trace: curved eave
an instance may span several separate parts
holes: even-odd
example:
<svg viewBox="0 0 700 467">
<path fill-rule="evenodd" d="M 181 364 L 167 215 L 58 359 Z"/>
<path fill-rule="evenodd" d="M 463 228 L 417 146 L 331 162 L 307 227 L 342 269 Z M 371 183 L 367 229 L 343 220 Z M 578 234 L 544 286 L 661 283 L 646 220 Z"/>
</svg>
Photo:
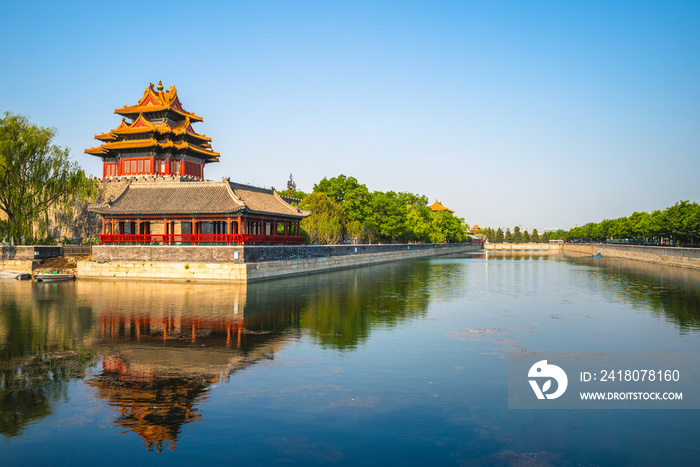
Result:
<svg viewBox="0 0 700 467">
<path fill-rule="evenodd" d="M 105 142 L 113 141 L 117 139 L 117 137 L 114 133 L 114 130 L 110 130 L 110 131 L 105 133 L 94 135 L 94 139 Z"/>
<path fill-rule="evenodd" d="M 142 140 L 120 141 L 111 143 L 107 143 L 101 146 L 106 150 L 129 149 L 145 148 L 149 148 L 157 146 L 158 142 L 154 139 L 148 139 L 146 140 Z"/>
<path fill-rule="evenodd" d="M 96 147 L 90 148 L 84 150 L 84 153 L 99 156 L 107 155 L 110 152 L 101 146 L 100 147 Z"/>
<path fill-rule="evenodd" d="M 172 133 L 175 135 L 186 135 L 201 141 L 210 142 L 211 142 L 211 138 L 208 137 L 204 135 L 202 135 L 188 131 L 184 129 L 173 129 Z"/>
<path fill-rule="evenodd" d="M 177 109 L 173 107 L 164 105 L 154 106 L 155 105 L 145 106 L 140 106 L 137 105 L 133 106 L 126 106 L 122 108 L 115 109 L 114 113 L 125 117 L 132 118 L 132 115 L 153 113 L 154 112 L 171 111 L 184 117 L 189 117 L 193 121 L 202 122 L 203 118 L 191 113 Z"/>
<path fill-rule="evenodd" d="M 205 156 L 209 159 L 217 161 L 220 155 L 220 153 L 205 149 L 195 145 L 190 144 L 186 142 L 182 142 L 184 143 L 174 144 L 174 145 L 178 150 L 183 151 L 191 150 L 197 153 Z"/>
<path fill-rule="evenodd" d="M 113 130 L 113 132 L 118 135 L 124 135 L 145 134 L 150 134 L 155 133 L 156 129 L 152 127 L 139 127 L 135 128 L 117 129 Z"/>
</svg>

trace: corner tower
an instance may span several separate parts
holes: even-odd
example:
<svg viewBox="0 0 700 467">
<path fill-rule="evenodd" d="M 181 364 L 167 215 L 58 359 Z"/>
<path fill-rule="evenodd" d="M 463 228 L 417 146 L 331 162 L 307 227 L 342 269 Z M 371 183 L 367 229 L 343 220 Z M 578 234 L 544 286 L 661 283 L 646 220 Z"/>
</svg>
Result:
<svg viewBox="0 0 700 467">
<path fill-rule="evenodd" d="M 99 146 L 87 149 L 85 153 L 99 157 L 103 160 L 103 179 L 116 177 L 168 175 L 204 179 L 204 164 L 218 162 L 220 154 L 211 149 L 211 138 L 195 133 L 191 124 L 204 120 L 200 117 L 184 110 L 179 100 L 175 85 L 165 92 L 161 81 L 156 88 L 151 83 L 137 104 L 115 109 L 114 113 L 124 117 L 118 127 L 102 134 L 95 135 L 95 138 L 103 143 Z"/>
</svg>

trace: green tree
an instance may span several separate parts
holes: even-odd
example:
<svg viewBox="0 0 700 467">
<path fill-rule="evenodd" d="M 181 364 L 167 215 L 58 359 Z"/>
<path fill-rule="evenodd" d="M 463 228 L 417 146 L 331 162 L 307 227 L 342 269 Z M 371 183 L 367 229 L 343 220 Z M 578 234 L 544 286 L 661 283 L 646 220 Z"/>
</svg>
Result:
<svg viewBox="0 0 700 467">
<path fill-rule="evenodd" d="M 395 192 L 391 191 L 387 192 L 373 192 L 369 202 L 370 212 L 365 223 L 368 231 L 373 233 L 375 239 L 387 241 L 394 241 L 404 236 L 407 230 L 406 221 L 408 212 L 408 208 Z"/>
<path fill-rule="evenodd" d="M 504 235 L 502 229 L 499 227 L 496 232 L 494 242 L 497 243 L 503 243 L 504 241 Z"/>
<path fill-rule="evenodd" d="M 313 192 L 322 192 L 335 201 L 340 204 L 344 202 L 347 195 L 353 191 L 363 187 L 366 192 L 366 187 L 362 185 L 353 177 L 348 177 L 342 174 L 338 176 L 328 179 L 324 177 L 318 184 L 314 185 Z"/>
<path fill-rule="evenodd" d="M 337 244 L 342 239 L 343 229 L 343 218 L 342 207 L 334 200 L 330 198 L 324 193 L 312 193 L 303 200 L 301 204 L 303 209 L 312 211 L 312 215 L 302 220 L 301 227 L 308 233 L 311 244 Z"/>
<path fill-rule="evenodd" d="M 26 117 L 5 112 L 4 118 L 0 119 L 0 208 L 8 218 L 0 222 L 0 239 L 10 240 L 16 245 L 32 237 L 34 226 L 42 236 L 49 224 L 49 212 L 54 211 L 68 210 L 73 202 L 95 197 L 99 190 L 97 181 L 88 178 L 75 162 L 69 160 L 69 148 L 62 148 L 50 143 L 56 134 L 55 128 L 45 128 L 30 123 Z"/>
<path fill-rule="evenodd" d="M 512 241 L 515 243 L 521 243 L 523 240 L 521 231 L 519 226 L 515 226 L 512 236 Z"/>
<path fill-rule="evenodd" d="M 535 243 L 539 243 L 541 240 L 537 229 L 535 228 L 532 233 L 531 236 L 531 241 Z"/>
<path fill-rule="evenodd" d="M 466 237 L 463 226 L 463 219 L 453 216 L 453 214 L 447 211 L 438 211 L 436 212 L 431 212 L 432 226 L 430 233 L 430 241 L 433 243 L 442 243 L 446 242 L 455 243 L 460 243 L 464 241 Z"/>
<path fill-rule="evenodd" d="M 409 204 L 407 208 L 407 226 L 408 224 L 410 234 L 408 240 L 418 242 L 428 242 L 431 230 L 432 224 L 431 212 L 425 205 L 421 206 L 413 204 Z"/>
<path fill-rule="evenodd" d="M 522 235 L 522 242 L 525 243 L 529 243 L 533 240 L 531 240 L 531 235 L 525 230 Z"/>
</svg>

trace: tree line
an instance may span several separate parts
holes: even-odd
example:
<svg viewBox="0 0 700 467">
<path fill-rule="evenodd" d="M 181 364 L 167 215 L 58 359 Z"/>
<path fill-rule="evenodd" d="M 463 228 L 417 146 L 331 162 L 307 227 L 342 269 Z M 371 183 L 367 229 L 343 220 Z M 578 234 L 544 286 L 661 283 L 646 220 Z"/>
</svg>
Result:
<svg viewBox="0 0 700 467">
<path fill-rule="evenodd" d="M 700 243 L 700 207 L 698 203 L 685 200 L 663 210 L 656 210 L 651 213 L 643 212 L 634 212 L 631 216 L 612 219 L 607 219 L 597 223 L 589 223 L 583 226 L 575 227 L 568 231 L 557 231 L 555 237 L 571 241 L 595 242 L 618 241 L 626 243 L 649 244 L 662 244 L 696 246 Z"/>
<path fill-rule="evenodd" d="M 371 191 L 356 179 L 342 175 L 328 179 L 324 178 L 313 187 L 313 192 L 309 194 L 293 189 L 288 191 L 291 196 L 302 199 L 297 204 L 303 209 L 311 211 L 312 215 L 302 221 L 301 226 L 306 243 L 316 244 L 361 243 L 428 243 L 463 242 L 471 240 L 467 235 L 468 225 L 460 218 L 447 211 L 433 211 L 429 209 L 427 196 L 410 193 Z"/>
<path fill-rule="evenodd" d="M 480 234 L 485 235 L 489 243 L 547 243 L 551 238 L 549 233 L 545 232 L 544 234 L 540 235 L 537 229 L 533 229 L 531 234 L 526 230 L 522 232 L 519 226 L 516 226 L 513 231 L 507 230 L 505 233 L 500 227 L 495 230 L 492 228 L 482 228 L 477 232 Z"/>
<path fill-rule="evenodd" d="M 478 233 L 486 235 L 489 242 L 494 243 L 510 242 L 514 243 L 541 242 L 547 242 L 551 240 L 561 240 L 573 242 L 617 242 L 634 244 L 700 246 L 700 204 L 687 201 L 678 201 L 675 205 L 662 210 L 657 210 L 651 213 L 643 212 L 634 212 L 631 216 L 612 219 L 606 219 L 597 223 L 590 223 L 567 230 L 552 231 L 539 235 L 537 229 L 533 229 L 531 235 L 527 231 L 521 232 L 519 227 L 515 227 L 512 232 L 508 231 L 504 233 L 502 229 L 482 228 Z"/>
</svg>

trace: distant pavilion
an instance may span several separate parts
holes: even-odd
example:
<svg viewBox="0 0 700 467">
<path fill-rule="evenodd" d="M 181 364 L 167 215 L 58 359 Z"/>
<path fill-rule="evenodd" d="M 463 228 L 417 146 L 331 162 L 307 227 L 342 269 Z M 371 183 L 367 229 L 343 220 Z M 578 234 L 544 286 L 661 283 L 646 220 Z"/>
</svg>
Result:
<svg viewBox="0 0 700 467">
<path fill-rule="evenodd" d="M 204 181 L 204 168 L 206 164 L 219 161 L 220 154 L 210 148 L 211 139 L 194 131 L 191 123 L 202 122 L 202 118 L 183 109 L 174 86 L 165 92 L 160 81 L 157 89 L 151 84 L 136 105 L 115 109 L 115 113 L 124 117 L 117 128 L 95 136 L 103 144 L 84 150 L 88 154 L 100 157 L 103 162 L 103 185 L 113 182 L 124 190 L 108 203 L 90 206 L 89 210 L 103 216 L 101 244 L 218 244 L 235 245 L 268 244 L 301 244 L 299 221 L 311 214 L 290 204 L 290 199 L 282 197 L 273 190 L 235 183 L 225 179 L 220 182 Z"/>
<path fill-rule="evenodd" d="M 434 212 L 445 211 L 452 213 L 456 212 L 454 211 L 449 209 L 436 200 L 433 204 L 429 206 L 429 209 Z"/>
</svg>

